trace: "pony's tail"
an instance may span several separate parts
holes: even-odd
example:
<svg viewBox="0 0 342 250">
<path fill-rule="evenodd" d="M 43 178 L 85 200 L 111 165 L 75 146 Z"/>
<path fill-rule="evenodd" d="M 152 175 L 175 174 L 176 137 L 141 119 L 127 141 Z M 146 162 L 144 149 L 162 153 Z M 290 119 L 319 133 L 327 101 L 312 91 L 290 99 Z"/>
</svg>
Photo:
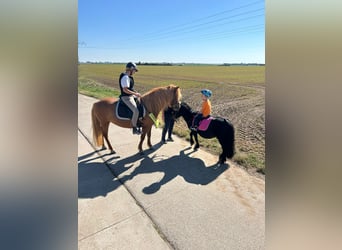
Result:
<svg viewBox="0 0 342 250">
<path fill-rule="evenodd" d="M 95 110 L 95 105 L 97 104 L 94 104 L 92 108 L 91 114 L 92 122 L 93 140 L 93 144 L 94 142 L 95 146 L 102 146 L 103 142 L 103 136 L 101 126 L 99 121 L 96 115 Z"/>
<path fill-rule="evenodd" d="M 227 121 L 229 128 L 229 135 L 228 133 L 229 138 L 227 147 L 227 151 L 226 156 L 228 159 L 232 159 L 235 154 L 235 130 L 232 124 Z"/>
</svg>

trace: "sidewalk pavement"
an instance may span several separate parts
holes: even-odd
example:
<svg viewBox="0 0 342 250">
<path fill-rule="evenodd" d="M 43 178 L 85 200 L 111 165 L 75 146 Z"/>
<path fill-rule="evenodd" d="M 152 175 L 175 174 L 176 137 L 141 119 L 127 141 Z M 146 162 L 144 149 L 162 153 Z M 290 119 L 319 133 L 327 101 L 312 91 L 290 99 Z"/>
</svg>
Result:
<svg viewBox="0 0 342 250">
<path fill-rule="evenodd" d="M 95 151 L 91 144 L 91 124 L 90 113 L 92 104 L 98 100 L 79 94 L 79 103 L 78 124 L 79 128 L 78 139 L 79 150 L 78 179 L 78 212 L 79 228 L 78 233 L 79 249 L 216 249 L 264 249 L 265 231 L 265 181 L 253 176 L 231 163 L 218 169 L 213 169 L 218 157 L 201 150 L 193 151 L 185 140 L 174 136 L 174 142 L 160 144 L 161 129 L 152 128 L 152 142 L 154 150 L 147 149 L 146 138 L 143 146 L 146 155 L 137 154 L 137 146 L 141 137 L 131 133 L 131 129 L 120 128 L 112 123 L 109 128 L 109 137 L 116 154 L 110 156 L 108 150 Z"/>
</svg>

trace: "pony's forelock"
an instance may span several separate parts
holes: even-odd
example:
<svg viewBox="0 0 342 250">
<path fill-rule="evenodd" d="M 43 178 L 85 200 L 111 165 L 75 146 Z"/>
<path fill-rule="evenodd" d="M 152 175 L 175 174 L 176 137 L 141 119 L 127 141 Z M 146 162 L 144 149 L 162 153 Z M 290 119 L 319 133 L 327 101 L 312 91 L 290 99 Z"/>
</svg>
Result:
<svg viewBox="0 0 342 250">
<path fill-rule="evenodd" d="M 177 86 L 176 93 L 176 95 L 179 102 L 182 98 L 182 96 L 180 87 Z"/>
</svg>

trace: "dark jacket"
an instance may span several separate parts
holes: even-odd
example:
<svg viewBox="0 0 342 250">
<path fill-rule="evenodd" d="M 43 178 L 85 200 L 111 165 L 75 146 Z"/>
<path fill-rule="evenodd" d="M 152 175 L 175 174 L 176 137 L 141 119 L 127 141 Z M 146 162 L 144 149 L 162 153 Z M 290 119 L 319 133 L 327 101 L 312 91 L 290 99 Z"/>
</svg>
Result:
<svg viewBox="0 0 342 250">
<path fill-rule="evenodd" d="M 124 75 L 126 75 L 125 73 L 121 73 L 120 77 L 119 78 L 119 85 L 121 92 L 121 96 L 130 96 L 130 95 L 124 92 L 122 87 L 121 84 L 121 80 Z M 128 89 L 134 92 L 135 92 L 134 87 L 134 78 L 130 76 L 129 75 L 130 81 L 130 87 Z"/>
</svg>

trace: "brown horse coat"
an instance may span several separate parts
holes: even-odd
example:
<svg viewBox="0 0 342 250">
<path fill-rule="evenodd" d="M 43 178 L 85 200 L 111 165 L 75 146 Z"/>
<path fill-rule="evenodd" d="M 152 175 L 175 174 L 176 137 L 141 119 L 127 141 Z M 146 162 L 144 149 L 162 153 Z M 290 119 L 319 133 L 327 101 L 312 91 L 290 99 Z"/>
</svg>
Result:
<svg viewBox="0 0 342 250">
<path fill-rule="evenodd" d="M 143 117 L 141 121 L 142 125 L 142 133 L 140 138 L 140 142 L 138 146 L 139 152 L 142 152 L 142 144 L 147 133 L 148 140 L 147 143 L 150 148 L 152 147 L 151 140 L 151 131 L 153 123 L 152 119 L 149 117 L 149 113 L 153 113 L 156 118 L 160 112 L 167 107 L 171 107 L 177 111 L 180 107 L 181 94 L 179 86 L 170 85 L 168 86 L 155 88 L 141 96 L 141 101 L 147 110 L 145 117 Z M 92 119 L 93 139 L 95 146 L 102 146 L 102 149 L 105 149 L 104 142 L 104 138 L 106 141 L 111 153 L 115 153 L 108 139 L 108 132 L 109 124 L 112 123 L 125 128 L 132 128 L 131 121 L 129 120 L 122 120 L 116 117 L 115 110 L 118 100 L 114 98 L 105 98 L 93 104 L 91 115 Z"/>
</svg>

